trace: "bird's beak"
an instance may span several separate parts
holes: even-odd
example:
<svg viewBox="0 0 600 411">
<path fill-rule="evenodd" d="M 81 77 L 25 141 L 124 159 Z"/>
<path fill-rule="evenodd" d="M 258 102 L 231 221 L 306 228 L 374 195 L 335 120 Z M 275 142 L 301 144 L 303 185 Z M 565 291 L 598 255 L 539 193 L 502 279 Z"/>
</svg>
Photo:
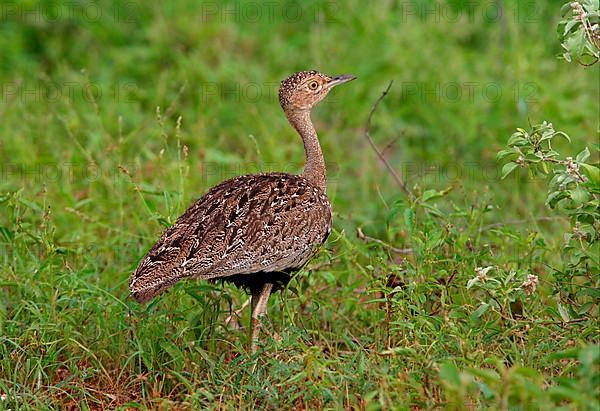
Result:
<svg viewBox="0 0 600 411">
<path fill-rule="evenodd" d="M 348 74 L 343 74 L 345 75 L 340 75 L 332 77 L 328 84 L 329 87 L 333 87 L 353 80 L 357 78 L 356 76 Z"/>
</svg>

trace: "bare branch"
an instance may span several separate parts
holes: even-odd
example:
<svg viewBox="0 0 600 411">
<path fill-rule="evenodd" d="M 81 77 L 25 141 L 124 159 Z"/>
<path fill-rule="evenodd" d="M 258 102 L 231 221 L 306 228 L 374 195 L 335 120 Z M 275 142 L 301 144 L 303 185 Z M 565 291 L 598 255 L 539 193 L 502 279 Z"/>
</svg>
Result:
<svg viewBox="0 0 600 411">
<path fill-rule="evenodd" d="M 361 227 L 357 227 L 357 237 L 361 240 L 367 243 L 375 243 L 379 244 L 393 252 L 399 254 L 412 254 L 413 250 L 409 248 L 405 249 L 401 249 L 391 246 L 393 245 L 388 244 L 381 240 L 367 236 L 363 232 Z"/>
<path fill-rule="evenodd" d="M 405 193 L 408 196 L 412 199 L 415 198 L 414 194 L 409 190 L 406 184 L 401 177 L 388 162 L 382 152 L 378 149 L 370 135 L 370 129 L 373 116 L 379 104 L 388 93 L 394 81 L 392 80 L 373 105 L 369 113 L 367 121 L 364 130 L 364 135 L 370 145 L 377 155 L 379 159 L 385 166 L 395 181 Z"/>
</svg>

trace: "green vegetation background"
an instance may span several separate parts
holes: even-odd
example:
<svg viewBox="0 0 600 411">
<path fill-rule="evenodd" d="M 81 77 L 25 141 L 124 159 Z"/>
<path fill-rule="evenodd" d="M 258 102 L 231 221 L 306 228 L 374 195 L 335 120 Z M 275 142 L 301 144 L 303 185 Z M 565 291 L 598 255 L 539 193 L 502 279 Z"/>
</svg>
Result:
<svg viewBox="0 0 600 411">
<path fill-rule="evenodd" d="M 72 8 L 65 2 L 6 1 L 0 10 L 0 162 L 0 408 L 24 409 L 81 408 L 334 408 L 376 409 L 401 408 L 593 409 L 598 400 L 598 329 L 594 320 L 563 324 L 557 320 L 552 271 L 568 224 L 545 207 L 546 183 L 523 175 L 500 181 L 495 155 L 516 127 L 548 120 L 574 138 L 564 149 L 574 153 L 598 141 L 598 66 L 588 69 L 560 62 L 555 30 L 560 6 L 551 2 L 380 1 L 239 3 L 186 1 L 98 2 Z M 292 72 L 313 68 L 331 74 L 353 73 L 359 79 L 341 88 L 313 113 L 328 165 L 335 231 L 322 252 L 285 292 L 270 299 L 271 334 L 263 334 L 264 350 L 256 358 L 247 354 L 246 313 L 226 326 L 225 318 L 246 299 L 242 290 L 187 281 L 146 307 L 126 300 L 129 274 L 160 234 L 192 201 L 220 180 L 249 172 L 302 169 L 303 147 L 281 112 L 276 95 L 277 83 Z M 465 287 L 479 266 L 516 267 L 540 276 L 539 291 L 522 303 L 521 316 L 509 322 L 496 312 L 476 313 L 481 297 Z M 405 196 L 375 156 L 362 133 L 370 108 L 390 80 L 395 83 L 373 118 L 372 137 L 414 191 L 453 188 L 436 206 L 440 216 L 416 216 L 406 212 Z M 416 255 L 403 256 L 378 243 L 356 237 L 359 226 L 364 234 L 397 248 L 412 248 Z"/>
</svg>

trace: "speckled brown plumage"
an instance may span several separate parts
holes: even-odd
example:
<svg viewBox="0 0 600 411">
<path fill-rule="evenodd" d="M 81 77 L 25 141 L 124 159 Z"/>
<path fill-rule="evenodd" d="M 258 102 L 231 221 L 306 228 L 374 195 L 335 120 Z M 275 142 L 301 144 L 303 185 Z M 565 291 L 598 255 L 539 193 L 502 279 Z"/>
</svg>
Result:
<svg viewBox="0 0 600 411">
<path fill-rule="evenodd" d="M 213 188 L 195 203 L 165 232 L 142 261 L 132 277 L 131 284 L 132 296 L 139 302 L 148 301 L 177 281 L 187 277 L 206 279 L 226 278 L 235 275 L 246 275 L 250 277 L 254 273 L 276 272 L 291 268 L 299 268 L 311 257 L 317 246 L 324 242 L 331 229 L 331 214 L 330 205 L 325 193 L 310 184 L 304 177 L 282 173 L 273 173 L 242 176 L 224 182 Z M 251 288 L 252 283 L 245 283 Z"/>
<path fill-rule="evenodd" d="M 333 87 L 355 78 L 348 75 L 333 77 L 313 71 L 304 71 L 295 74 L 282 81 L 279 93 L 280 103 L 290 123 L 300 135 L 304 143 L 306 162 L 302 175 L 275 173 L 242 176 L 223 182 L 210 190 L 190 207 L 161 237 L 142 260 L 130 279 L 131 296 L 139 302 L 149 301 L 181 279 L 188 278 L 229 281 L 249 289 L 252 293 L 253 312 L 252 349 L 255 350 L 256 331 L 254 325 L 260 315 L 264 315 L 269 294 L 280 285 L 287 283 L 290 273 L 304 265 L 325 241 L 331 229 L 331 207 L 326 194 L 325 164 L 315 129 L 310 118 L 310 110 L 329 93 Z"/>
</svg>

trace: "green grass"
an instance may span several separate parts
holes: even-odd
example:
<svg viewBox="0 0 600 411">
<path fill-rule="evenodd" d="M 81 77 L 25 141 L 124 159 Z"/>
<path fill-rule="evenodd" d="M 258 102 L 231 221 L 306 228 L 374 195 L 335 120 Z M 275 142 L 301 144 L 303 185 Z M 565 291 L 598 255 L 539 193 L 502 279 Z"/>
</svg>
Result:
<svg viewBox="0 0 600 411">
<path fill-rule="evenodd" d="M 302 17 L 282 13 L 287 2 L 275 4 L 272 19 L 263 6 L 261 18 L 248 17 L 252 3 L 241 2 L 238 14 L 209 14 L 235 4 L 187 2 L 99 2 L 102 12 L 98 19 L 85 17 L 80 8 L 56 18 L 0 14 L 0 80 L 3 100 L 0 106 L 0 248 L 0 409 L 258 409 L 597 409 L 599 398 L 598 306 L 593 304 L 578 317 L 565 319 L 564 304 L 555 294 L 561 246 L 569 223 L 544 206 L 547 184 L 521 176 L 501 181 L 495 157 L 515 128 L 547 120 L 574 138 L 558 150 L 574 154 L 598 141 L 598 65 L 586 69 L 557 60 L 560 48 L 554 34 L 560 7 L 552 2 L 514 2 L 482 2 L 471 15 L 463 0 L 437 3 L 446 13 L 462 9 L 463 22 L 450 21 L 438 12 L 422 18 L 407 11 L 408 2 L 313 2 L 300 5 Z M 301 169 L 303 148 L 278 106 L 274 84 L 294 71 L 310 68 L 333 74 L 352 73 L 360 79 L 342 87 L 313 113 L 330 172 L 329 194 L 334 208 L 334 232 L 321 252 L 284 291 L 269 300 L 269 322 L 259 355 L 249 355 L 247 336 L 248 312 L 227 327 L 224 319 L 247 299 L 242 290 L 197 282 L 183 282 L 147 306 L 127 300 L 129 274 L 160 234 L 192 201 L 221 180 L 248 172 Z M 514 303 L 506 293 L 492 306 L 484 288 L 466 288 L 477 267 L 499 267 L 488 276 L 508 281 L 501 274 L 514 269 L 518 283 L 531 272 L 540 277 L 537 292 Z M 414 192 L 453 189 L 425 206 L 412 206 L 371 150 L 362 132 L 370 109 L 390 80 L 395 84 L 374 115 L 371 135 Z M 502 19 L 481 17 L 489 4 L 503 5 Z M 38 2 L 12 2 L 18 11 L 33 9 Z M 356 228 L 388 245 L 357 238 Z M 395 254 L 389 246 L 414 249 L 411 255 Z M 455 84 L 461 85 L 462 95 L 453 94 Z M 430 93 L 445 89 L 440 99 Z M 58 84 L 61 96 L 51 94 Z"/>
</svg>

